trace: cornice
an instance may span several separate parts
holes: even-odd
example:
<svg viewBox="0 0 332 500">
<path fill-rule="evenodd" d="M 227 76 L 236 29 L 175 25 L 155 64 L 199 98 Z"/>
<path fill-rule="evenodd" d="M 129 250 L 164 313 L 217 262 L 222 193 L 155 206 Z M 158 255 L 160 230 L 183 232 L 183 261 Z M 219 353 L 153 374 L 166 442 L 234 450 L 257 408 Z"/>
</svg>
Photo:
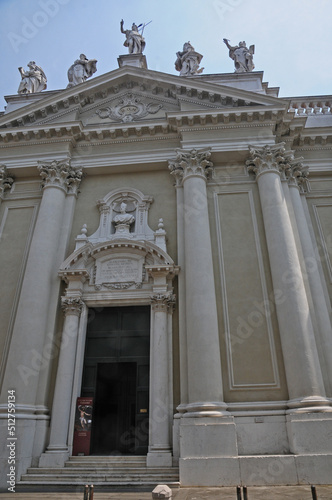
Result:
<svg viewBox="0 0 332 500">
<path fill-rule="evenodd" d="M 198 125 L 205 126 L 207 122 L 215 125 L 219 123 L 227 124 L 231 122 L 239 123 L 242 122 L 246 122 L 251 123 L 255 121 L 262 122 L 266 120 L 282 120 L 286 111 L 285 108 L 273 106 L 269 107 L 247 106 L 249 107 L 214 109 L 213 111 L 207 110 L 196 110 L 188 111 L 168 112 L 167 115 L 168 122 L 175 127 L 181 127 L 184 125 L 190 125 L 188 126 Z"/>
<path fill-rule="evenodd" d="M 0 127 L 12 126 L 16 124 L 20 125 L 52 116 L 53 117 L 59 113 L 65 113 L 65 109 L 72 109 L 78 106 L 83 108 L 93 103 L 97 100 L 102 101 L 111 95 L 116 97 L 121 90 L 146 91 L 160 99 L 186 99 L 190 97 L 196 97 L 198 101 L 214 102 L 226 100 L 243 101 L 243 105 L 273 105 L 277 103 L 281 106 L 289 106 L 287 101 L 268 95 L 236 88 L 230 86 L 208 82 L 201 79 L 191 79 L 145 69 L 125 66 L 85 82 L 69 89 L 53 91 L 51 94 L 46 92 L 41 98 L 34 102 L 5 114 L 0 117 Z"/>
</svg>

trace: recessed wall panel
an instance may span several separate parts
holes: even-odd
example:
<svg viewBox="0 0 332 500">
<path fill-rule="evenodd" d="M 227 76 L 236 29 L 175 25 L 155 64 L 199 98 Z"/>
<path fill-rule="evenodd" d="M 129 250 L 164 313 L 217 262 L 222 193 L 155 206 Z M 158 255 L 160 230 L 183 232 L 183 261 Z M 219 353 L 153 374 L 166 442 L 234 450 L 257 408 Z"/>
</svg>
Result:
<svg viewBox="0 0 332 500">
<path fill-rule="evenodd" d="M 268 305 L 268 294 L 255 210 L 251 191 L 241 191 L 237 192 L 219 193 L 216 197 L 218 239 L 223 312 L 228 364 L 229 381 L 231 389 L 251 389 L 279 387 L 279 380 L 270 312 Z"/>
</svg>

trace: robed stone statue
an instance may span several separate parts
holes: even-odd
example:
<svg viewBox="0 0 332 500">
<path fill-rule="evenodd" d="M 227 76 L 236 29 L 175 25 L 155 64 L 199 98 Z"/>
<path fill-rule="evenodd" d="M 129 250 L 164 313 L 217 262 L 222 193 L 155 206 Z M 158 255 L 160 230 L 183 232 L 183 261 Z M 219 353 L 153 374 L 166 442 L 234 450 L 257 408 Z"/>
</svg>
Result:
<svg viewBox="0 0 332 500">
<path fill-rule="evenodd" d="M 256 46 L 252 45 L 248 48 L 245 41 L 241 41 L 237 46 L 231 46 L 228 39 L 224 38 L 223 40 L 229 50 L 229 57 L 234 60 L 235 69 L 235 73 L 250 72 L 255 68 L 253 61 L 253 56 L 255 47 Z"/>
</svg>

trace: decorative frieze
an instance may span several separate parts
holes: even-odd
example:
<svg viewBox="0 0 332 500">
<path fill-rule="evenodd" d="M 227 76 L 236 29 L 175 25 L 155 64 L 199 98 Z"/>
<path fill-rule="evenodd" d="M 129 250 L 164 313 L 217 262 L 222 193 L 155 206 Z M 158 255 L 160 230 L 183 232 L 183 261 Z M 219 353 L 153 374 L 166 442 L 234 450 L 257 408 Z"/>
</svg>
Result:
<svg viewBox="0 0 332 500">
<path fill-rule="evenodd" d="M 80 297 L 62 297 L 61 300 L 61 307 L 65 315 L 73 315 L 80 316 L 82 309 L 84 304 Z"/>
<path fill-rule="evenodd" d="M 5 191 L 11 189 L 12 186 L 14 182 L 14 178 L 13 177 L 8 175 L 7 167 L 4 165 L 0 165 L 0 198 L 2 197 Z"/>
<path fill-rule="evenodd" d="M 45 188 L 50 186 L 62 188 L 67 192 L 76 194 L 83 176 L 83 172 L 81 167 L 71 167 L 70 159 L 64 159 L 66 160 L 39 161 L 37 167 L 42 178 L 42 187 Z"/>
<path fill-rule="evenodd" d="M 175 160 L 169 160 L 169 168 L 171 173 L 176 179 L 178 184 L 185 180 L 188 176 L 196 176 L 203 177 L 205 180 L 211 178 L 213 170 L 213 163 L 209 160 L 211 156 L 211 151 L 208 149 L 186 151 L 179 149 L 176 150 L 177 155 Z"/>
</svg>

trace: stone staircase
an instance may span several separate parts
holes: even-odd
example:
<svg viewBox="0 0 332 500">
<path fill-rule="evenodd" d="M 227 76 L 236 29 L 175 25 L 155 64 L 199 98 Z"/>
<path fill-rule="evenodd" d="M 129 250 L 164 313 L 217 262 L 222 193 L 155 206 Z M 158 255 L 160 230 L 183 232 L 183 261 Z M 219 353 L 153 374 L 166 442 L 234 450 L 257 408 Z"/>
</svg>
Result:
<svg viewBox="0 0 332 500">
<path fill-rule="evenodd" d="M 87 484 L 92 484 L 98 489 L 142 489 L 151 490 L 158 484 L 166 484 L 172 488 L 177 488 L 180 486 L 179 481 L 179 471 L 177 467 L 146 467 L 146 456 L 76 456 L 70 458 L 65 464 L 64 468 L 29 468 L 26 474 L 22 475 L 21 479 L 17 485 L 17 491 L 42 491 L 46 488 L 51 489 L 68 490 Z"/>
</svg>

